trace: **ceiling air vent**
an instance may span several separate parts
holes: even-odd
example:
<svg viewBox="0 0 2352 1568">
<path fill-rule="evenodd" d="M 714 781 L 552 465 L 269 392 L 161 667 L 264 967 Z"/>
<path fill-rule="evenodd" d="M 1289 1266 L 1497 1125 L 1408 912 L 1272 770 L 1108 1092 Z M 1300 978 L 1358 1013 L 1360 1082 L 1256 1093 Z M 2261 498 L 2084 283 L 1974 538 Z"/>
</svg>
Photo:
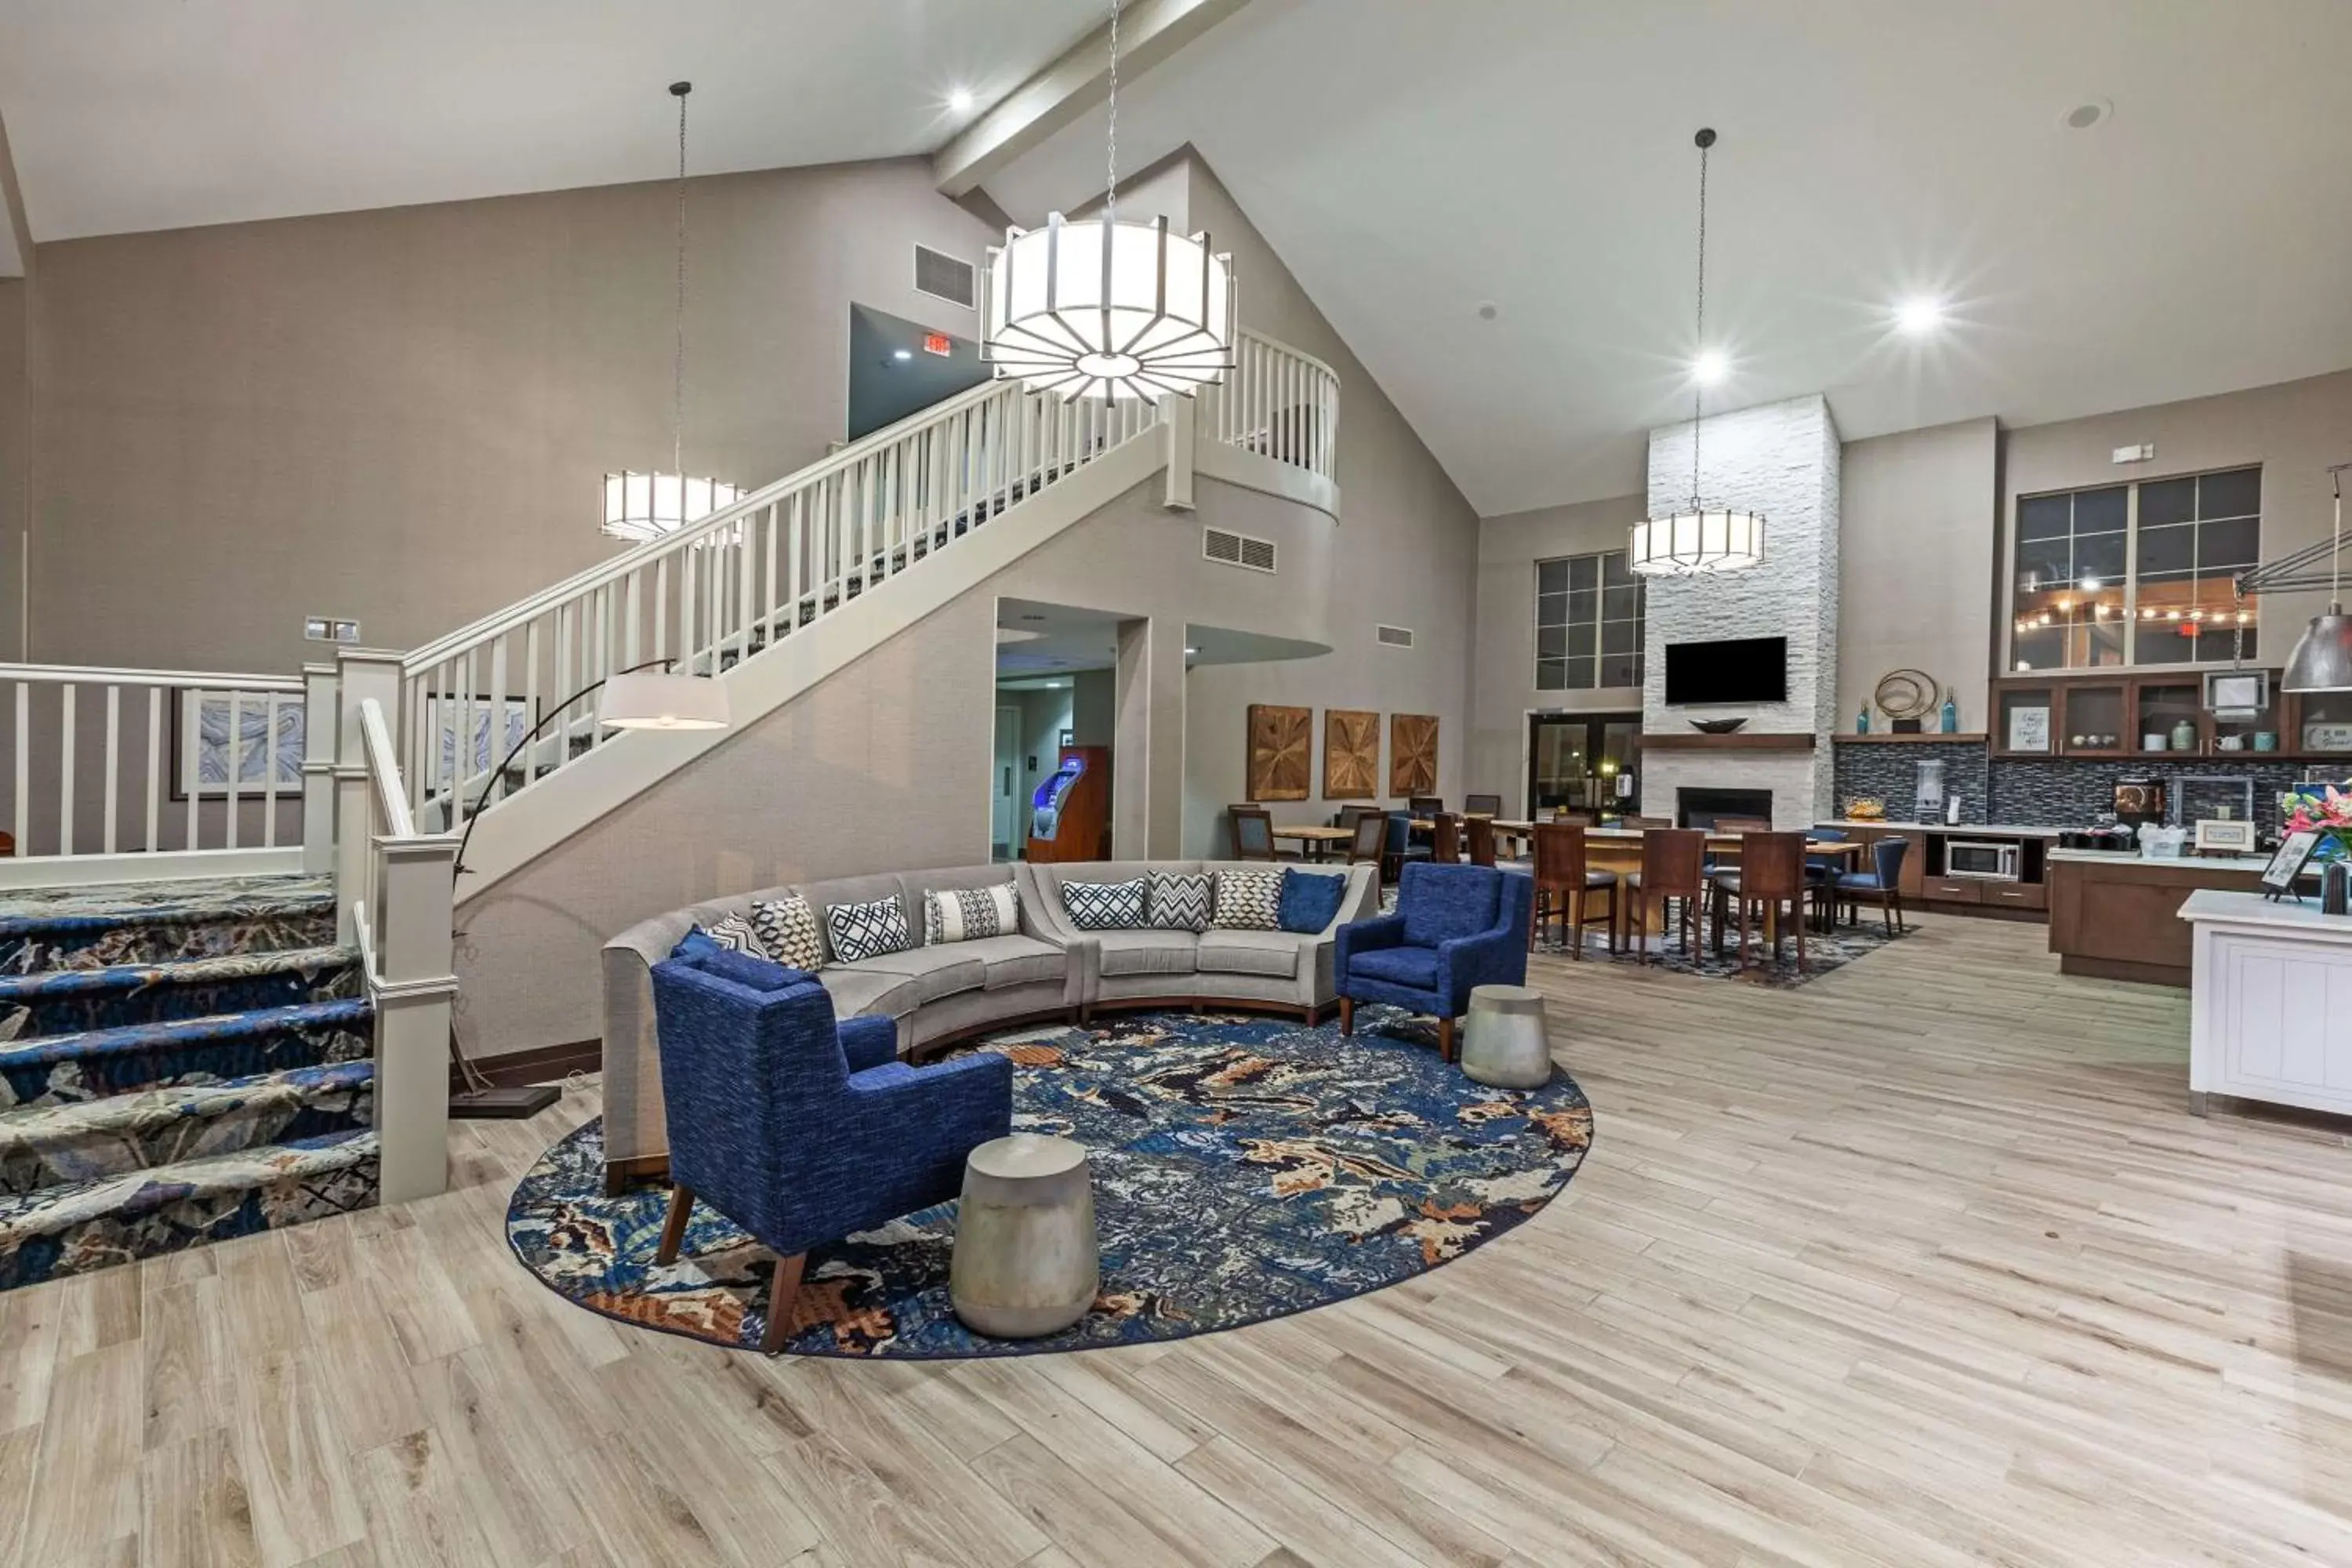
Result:
<svg viewBox="0 0 2352 1568">
<path fill-rule="evenodd" d="M 1276 547 L 1273 542 L 1208 527 L 1203 531 L 1203 555 L 1209 560 L 1270 574 L 1276 572 Z"/>
<path fill-rule="evenodd" d="M 1409 628 L 1382 625 L 1377 627 L 1377 640 L 1382 645 L 1398 647 L 1409 648 L 1414 646 L 1415 637 L 1413 631 Z"/>
<path fill-rule="evenodd" d="M 917 291 L 967 309 L 975 308 L 975 268 L 970 263 L 918 244 L 914 248 L 914 285 Z"/>
</svg>

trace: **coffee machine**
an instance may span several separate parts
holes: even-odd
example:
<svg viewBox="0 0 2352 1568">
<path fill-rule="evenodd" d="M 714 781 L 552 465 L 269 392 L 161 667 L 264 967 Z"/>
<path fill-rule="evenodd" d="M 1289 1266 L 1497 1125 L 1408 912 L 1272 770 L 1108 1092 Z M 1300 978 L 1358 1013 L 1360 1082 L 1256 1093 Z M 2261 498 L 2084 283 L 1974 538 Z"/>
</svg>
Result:
<svg viewBox="0 0 2352 1568">
<path fill-rule="evenodd" d="M 2114 787 L 2113 810 L 2117 825 L 2134 832 L 2146 824 L 2164 825 L 2168 815 L 2168 784 L 2162 778 L 2117 778 Z"/>
</svg>

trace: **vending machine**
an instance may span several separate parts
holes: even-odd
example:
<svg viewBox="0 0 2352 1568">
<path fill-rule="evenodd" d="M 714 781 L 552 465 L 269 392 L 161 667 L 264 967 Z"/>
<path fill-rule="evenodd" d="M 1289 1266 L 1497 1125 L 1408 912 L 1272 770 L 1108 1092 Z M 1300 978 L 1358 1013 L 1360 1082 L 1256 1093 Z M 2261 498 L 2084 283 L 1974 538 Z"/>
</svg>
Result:
<svg viewBox="0 0 2352 1568">
<path fill-rule="evenodd" d="M 1109 858 L 1110 750 L 1106 747 L 1064 746 L 1058 766 L 1034 791 L 1025 858 L 1032 862 L 1101 860 Z"/>
</svg>

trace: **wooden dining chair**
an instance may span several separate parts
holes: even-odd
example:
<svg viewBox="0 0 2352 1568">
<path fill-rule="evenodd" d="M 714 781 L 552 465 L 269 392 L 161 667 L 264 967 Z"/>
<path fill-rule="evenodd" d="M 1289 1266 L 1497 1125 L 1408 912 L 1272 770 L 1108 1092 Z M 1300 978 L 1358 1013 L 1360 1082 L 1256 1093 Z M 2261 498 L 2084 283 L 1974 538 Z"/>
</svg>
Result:
<svg viewBox="0 0 2352 1568">
<path fill-rule="evenodd" d="M 1235 805 L 1229 807 L 1235 859 L 1245 861 L 1276 861 L 1279 858 L 1273 837 L 1271 813 L 1260 806 Z"/>
<path fill-rule="evenodd" d="M 1619 951 L 1619 879 L 1613 873 L 1591 869 L 1583 826 L 1547 822 L 1534 826 L 1535 915 L 1530 926 L 1530 947 L 1537 931 L 1557 919 L 1563 924 L 1570 958 L 1582 959 L 1584 927 L 1595 918 L 1606 920 L 1611 952 Z M 1601 894 L 1599 910 L 1593 910 L 1593 894 Z"/>
<path fill-rule="evenodd" d="M 1497 816 L 1503 815 L 1502 797 L 1498 795 L 1466 795 L 1465 809 L 1466 814 Z"/>
<path fill-rule="evenodd" d="M 1409 796 L 1408 808 L 1412 816 L 1418 819 L 1429 819 L 1444 811 L 1444 804 L 1441 796 Z"/>
<path fill-rule="evenodd" d="M 1805 904 L 1809 885 L 1804 864 L 1806 839 L 1802 833 L 1760 832 L 1744 833 L 1738 866 L 1714 879 L 1716 897 L 1713 917 L 1715 947 L 1721 949 L 1727 906 L 1738 907 L 1738 960 L 1743 968 L 1748 961 L 1751 913 L 1769 923 L 1772 963 L 1779 963 L 1780 939 L 1789 923 L 1795 927 L 1798 967 L 1801 974 L 1806 958 Z M 1783 905 L 1790 910 L 1786 923 L 1779 916 Z"/>
<path fill-rule="evenodd" d="M 1445 865 L 1458 864 L 1461 858 L 1460 819 L 1453 814 L 1439 810 L 1431 819 L 1433 823 L 1431 858 L 1436 863 Z"/>
<path fill-rule="evenodd" d="M 1695 829 L 1654 828 L 1643 832 L 1641 870 L 1628 880 L 1633 898 L 1626 912 L 1628 918 L 1640 920 L 1641 953 L 1644 963 L 1653 958 L 1648 930 L 1654 911 L 1663 921 L 1677 900 L 1682 904 L 1678 926 L 1686 956 L 1696 954 L 1701 909 L 1706 885 L 1704 874 L 1705 833 Z M 1629 926 L 1628 940 L 1634 934 Z"/>
<path fill-rule="evenodd" d="M 1468 858 L 1472 864 L 1492 868 L 1496 864 L 1496 837 L 1491 817 L 1473 817 L 1465 818 L 1464 826 L 1466 836 Z"/>
<path fill-rule="evenodd" d="M 1383 858 L 1384 844 L 1388 825 L 1386 816 L 1376 809 L 1367 809 L 1360 812 L 1349 825 L 1352 835 L 1347 848 L 1347 858 L 1349 863 L 1378 862 Z"/>
</svg>

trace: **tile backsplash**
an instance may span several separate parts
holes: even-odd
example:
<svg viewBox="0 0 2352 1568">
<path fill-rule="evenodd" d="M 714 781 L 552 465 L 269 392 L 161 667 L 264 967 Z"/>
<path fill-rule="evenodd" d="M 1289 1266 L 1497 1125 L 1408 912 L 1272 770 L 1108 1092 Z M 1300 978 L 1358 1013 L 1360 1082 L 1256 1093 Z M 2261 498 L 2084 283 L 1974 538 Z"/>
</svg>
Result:
<svg viewBox="0 0 2352 1568">
<path fill-rule="evenodd" d="M 2276 827 L 2276 795 L 2305 779 L 2333 776 L 2338 784 L 2352 780 L 2352 759 L 2332 774 L 2326 766 L 2277 761 L 2252 753 L 2179 759 L 1993 759 L 1984 742 L 1840 742 L 1835 745 L 1835 805 L 1841 815 L 1853 795 L 1872 795 L 1885 802 L 1889 817 L 1906 820 L 1914 814 L 1917 762 L 1935 757 L 1946 762 L 1946 793 L 1960 795 L 1964 821 L 2049 826 L 2087 826 L 2113 807 L 2114 785 L 2121 778 L 2162 778 L 2176 817 L 2183 801 L 2182 779 L 2242 779 L 2252 782 L 2255 819 L 2266 828 Z"/>
</svg>

